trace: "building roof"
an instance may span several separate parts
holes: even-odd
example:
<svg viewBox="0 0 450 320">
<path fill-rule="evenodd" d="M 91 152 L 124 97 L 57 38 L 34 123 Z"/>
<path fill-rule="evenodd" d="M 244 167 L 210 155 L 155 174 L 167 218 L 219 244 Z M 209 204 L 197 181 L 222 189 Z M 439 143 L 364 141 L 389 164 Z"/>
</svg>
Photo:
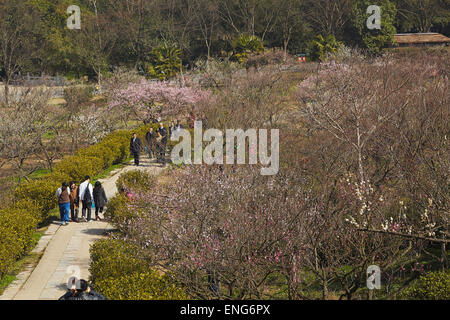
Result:
<svg viewBox="0 0 450 320">
<path fill-rule="evenodd" d="M 401 34 L 395 34 L 394 36 L 395 42 L 398 44 L 427 43 L 446 43 L 450 42 L 450 38 L 438 33 L 405 33 Z"/>
</svg>

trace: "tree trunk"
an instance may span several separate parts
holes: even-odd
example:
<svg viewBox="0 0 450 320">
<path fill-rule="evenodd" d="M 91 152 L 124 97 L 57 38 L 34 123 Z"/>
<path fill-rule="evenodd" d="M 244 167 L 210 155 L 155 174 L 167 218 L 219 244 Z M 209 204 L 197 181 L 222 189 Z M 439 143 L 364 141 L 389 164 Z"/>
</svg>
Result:
<svg viewBox="0 0 450 320">
<path fill-rule="evenodd" d="M 442 270 L 445 271 L 447 269 L 448 261 L 447 262 L 446 243 L 444 242 L 442 243 L 441 244 L 441 262 Z"/>
<path fill-rule="evenodd" d="M 327 275 L 325 269 L 322 268 L 322 296 L 323 300 L 327 300 L 328 296 L 328 286 Z"/>
<path fill-rule="evenodd" d="M 9 107 L 9 80 L 5 80 L 4 92 L 5 102 L 6 106 Z"/>
</svg>

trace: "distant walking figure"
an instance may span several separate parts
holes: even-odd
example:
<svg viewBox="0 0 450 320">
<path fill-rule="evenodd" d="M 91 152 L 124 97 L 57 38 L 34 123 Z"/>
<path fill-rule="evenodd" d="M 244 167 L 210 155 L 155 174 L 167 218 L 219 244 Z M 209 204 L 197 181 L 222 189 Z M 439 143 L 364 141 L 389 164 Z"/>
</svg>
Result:
<svg viewBox="0 0 450 320">
<path fill-rule="evenodd" d="M 79 197 L 82 202 L 82 217 L 83 221 L 91 222 L 92 205 L 93 197 L 93 188 L 91 183 L 90 182 L 90 177 L 86 176 L 84 182 L 80 184 L 79 189 Z M 86 218 L 86 210 L 87 212 L 87 221 Z"/>
<path fill-rule="evenodd" d="M 56 193 L 56 197 L 58 200 L 60 213 L 61 223 L 64 226 L 69 222 L 70 204 L 71 203 L 70 198 L 70 190 L 68 184 L 65 182 L 63 182 L 61 187 L 57 189 Z"/>
<path fill-rule="evenodd" d="M 105 206 L 107 202 L 107 199 L 105 191 L 100 181 L 96 181 L 93 191 L 93 195 L 95 206 L 95 212 L 96 220 L 101 220 L 99 216 L 99 212 L 102 213 Z"/>
<path fill-rule="evenodd" d="M 175 132 L 176 128 L 174 121 L 171 121 L 171 123 L 169 129 L 169 136 L 173 137 L 172 136 L 172 134 Z"/>
<path fill-rule="evenodd" d="M 146 137 L 147 151 L 150 159 L 154 157 L 155 156 L 155 152 L 154 147 L 155 149 L 156 135 L 154 131 L 153 132 L 153 127 L 150 127 L 148 132 L 146 133 Z"/>
<path fill-rule="evenodd" d="M 193 111 L 190 111 L 188 120 L 189 126 L 190 128 L 194 128 L 195 120 L 196 122 L 196 117 Z"/>
<path fill-rule="evenodd" d="M 177 120 L 177 123 L 175 127 L 176 131 L 181 131 L 179 130 L 183 129 L 183 125 L 182 127 L 181 122 L 180 120 Z"/>
<path fill-rule="evenodd" d="M 133 136 L 130 141 L 130 151 L 133 155 L 134 159 L 134 162 L 136 166 L 139 166 L 139 158 L 142 146 L 140 139 L 138 138 L 136 133 L 134 133 Z"/>
<path fill-rule="evenodd" d="M 160 122 L 160 126 L 157 132 L 158 134 L 159 146 L 159 150 L 158 161 L 162 163 L 165 163 L 166 145 L 167 145 L 168 133 L 167 129 L 165 128 L 162 122 Z"/>
<path fill-rule="evenodd" d="M 183 125 L 182 127 L 180 120 L 177 120 L 177 124 L 175 125 L 174 126 L 170 133 L 171 140 L 172 139 L 178 139 L 179 136 L 181 132 L 181 129 L 183 129 Z"/>
</svg>

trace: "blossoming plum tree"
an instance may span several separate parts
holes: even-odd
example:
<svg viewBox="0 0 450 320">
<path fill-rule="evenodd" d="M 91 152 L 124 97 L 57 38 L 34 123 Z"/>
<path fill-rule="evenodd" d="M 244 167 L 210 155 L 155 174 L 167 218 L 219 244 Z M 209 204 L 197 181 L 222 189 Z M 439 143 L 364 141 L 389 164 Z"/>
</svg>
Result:
<svg viewBox="0 0 450 320">
<path fill-rule="evenodd" d="M 417 240 L 441 243 L 444 249 L 448 239 L 448 184 L 449 170 L 448 142 L 446 136 L 448 129 L 448 105 L 449 96 L 445 89 L 449 82 L 444 72 L 448 67 L 442 59 L 429 58 L 426 63 L 419 65 L 385 56 L 370 64 L 358 62 L 343 64 L 332 62 L 323 65 L 324 69 L 300 84 L 298 96 L 302 102 L 300 109 L 308 126 L 316 132 L 325 131 L 329 137 L 339 144 L 340 155 L 348 159 L 348 168 L 340 183 L 344 198 L 351 194 L 348 204 L 348 221 L 360 230 Z"/>
<path fill-rule="evenodd" d="M 159 82 L 142 80 L 141 82 L 128 84 L 130 85 L 124 89 L 120 89 L 112 92 L 109 105 L 109 109 L 119 112 L 127 111 L 138 120 L 149 119 L 153 119 L 159 116 L 163 117 L 168 116 L 173 117 L 180 114 L 184 114 L 189 108 L 200 104 L 210 97 L 210 93 L 206 91 L 189 87 L 179 87 L 172 85 L 168 82 Z"/>
</svg>

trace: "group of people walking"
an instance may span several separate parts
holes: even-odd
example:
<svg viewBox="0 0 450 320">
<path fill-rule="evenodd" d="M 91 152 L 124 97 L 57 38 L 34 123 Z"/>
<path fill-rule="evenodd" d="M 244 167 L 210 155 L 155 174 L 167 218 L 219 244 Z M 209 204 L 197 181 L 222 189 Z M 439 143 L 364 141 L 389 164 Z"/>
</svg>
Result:
<svg viewBox="0 0 450 320">
<path fill-rule="evenodd" d="M 78 187 L 73 180 L 69 183 L 63 182 L 60 188 L 57 189 L 56 196 L 59 206 L 61 222 L 63 226 L 67 225 L 70 221 L 75 222 L 80 222 L 79 212 L 81 206 L 81 222 L 92 222 L 92 210 L 95 209 L 95 220 L 101 220 L 99 213 L 103 213 L 104 208 L 108 200 L 104 189 L 98 180 L 93 188 L 90 177 L 86 176 L 84 180 Z M 165 159 L 168 137 L 176 135 L 183 127 L 178 119 L 176 124 L 172 121 L 168 131 L 164 126 L 162 122 L 159 123 L 159 127 L 155 132 L 151 126 L 145 136 L 145 150 L 150 159 L 157 157 L 157 162 L 165 164 Z M 140 154 L 143 150 L 142 143 L 135 132 L 130 142 L 130 152 L 133 154 L 135 166 L 139 166 L 140 162 Z"/>
<path fill-rule="evenodd" d="M 159 123 L 159 127 L 155 132 L 151 126 L 145 136 L 145 150 L 148 155 L 150 159 L 157 158 L 157 162 L 165 164 L 166 160 L 165 159 L 168 137 L 174 135 L 183 128 L 179 119 L 176 124 L 172 121 L 168 131 L 165 127 L 162 122 Z M 134 162 L 137 167 L 140 163 L 140 153 L 142 152 L 143 148 L 141 140 L 138 138 L 136 132 L 131 139 L 130 144 L 130 151 L 134 158 Z"/>
<path fill-rule="evenodd" d="M 74 181 L 72 181 L 68 184 L 67 182 L 63 182 L 61 187 L 56 190 L 56 197 L 58 200 L 60 213 L 61 223 L 63 226 L 67 225 L 70 221 L 75 222 L 80 222 L 79 215 L 80 203 L 81 205 L 81 210 L 82 214 L 81 219 L 82 222 L 92 222 L 92 209 L 95 209 L 95 220 L 101 220 L 99 213 L 103 213 L 104 208 L 108 200 L 107 199 L 105 191 L 100 181 L 96 182 L 94 187 L 92 186 L 90 177 L 86 176 L 83 182 L 78 187 Z"/>
</svg>

